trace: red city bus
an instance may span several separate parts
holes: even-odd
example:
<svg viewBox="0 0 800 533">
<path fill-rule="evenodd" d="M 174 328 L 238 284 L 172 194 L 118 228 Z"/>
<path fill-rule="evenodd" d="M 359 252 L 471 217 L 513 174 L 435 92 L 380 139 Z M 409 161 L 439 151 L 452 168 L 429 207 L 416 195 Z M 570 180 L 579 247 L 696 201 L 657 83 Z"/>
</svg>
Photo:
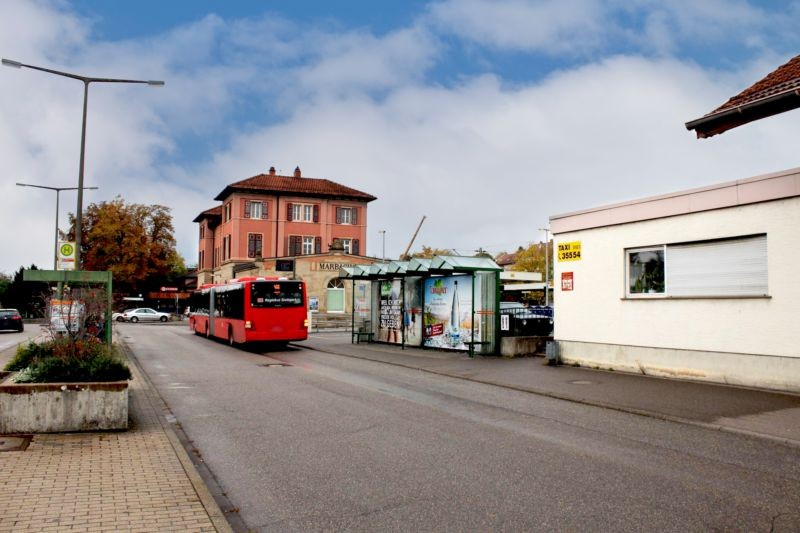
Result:
<svg viewBox="0 0 800 533">
<path fill-rule="evenodd" d="M 202 285 L 191 297 L 189 327 L 195 334 L 227 340 L 230 345 L 251 342 L 286 342 L 304 340 L 308 338 L 308 326 L 306 288 L 304 282 L 282 278 L 258 277 L 241 277 L 224 284 Z"/>
</svg>

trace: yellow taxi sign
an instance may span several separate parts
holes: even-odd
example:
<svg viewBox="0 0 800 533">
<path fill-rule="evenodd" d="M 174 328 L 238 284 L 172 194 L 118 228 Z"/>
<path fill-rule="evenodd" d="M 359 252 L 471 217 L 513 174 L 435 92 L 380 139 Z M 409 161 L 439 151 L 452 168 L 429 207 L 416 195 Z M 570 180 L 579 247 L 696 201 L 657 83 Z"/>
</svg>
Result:
<svg viewBox="0 0 800 533">
<path fill-rule="evenodd" d="M 581 241 L 574 241 L 572 242 L 564 242 L 558 244 L 558 262 L 567 261 L 574 261 L 581 260 Z"/>
</svg>

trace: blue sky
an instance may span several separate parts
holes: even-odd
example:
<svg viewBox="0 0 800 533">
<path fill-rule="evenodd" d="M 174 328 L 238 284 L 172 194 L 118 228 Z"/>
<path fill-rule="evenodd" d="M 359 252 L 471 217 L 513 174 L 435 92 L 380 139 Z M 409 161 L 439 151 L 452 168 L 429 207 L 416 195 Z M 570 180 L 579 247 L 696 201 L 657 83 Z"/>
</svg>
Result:
<svg viewBox="0 0 800 533">
<path fill-rule="evenodd" d="M 800 2 L 600 0 L 258 1 L 117 2 L 97 0 L 6 0 L 0 26 L 0 57 L 89 75 L 166 80 L 165 88 L 92 86 L 90 96 L 86 170 L 89 202 L 122 197 L 130 201 L 165 204 L 172 208 L 180 253 L 193 265 L 197 250 L 195 214 L 214 205 L 213 198 L 227 184 L 266 171 L 271 165 L 288 174 L 299 164 L 305 176 L 329 178 L 378 196 L 369 208 L 368 254 L 380 254 L 380 230 L 385 229 L 387 256 L 401 254 L 423 214 L 428 217 L 416 243 L 472 254 L 479 247 L 496 254 L 539 239 L 550 215 L 799 166 L 792 141 L 800 132 L 796 111 L 701 141 L 685 130 L 683 123 L 706 113 L 799 53 Z M 0 271 L 9 273 L 25 263 L 49 266 L 54 212 L 52 193 L 14 187 L 16 181 L 73 187 L 77 175 L 82 90 L 79 83 L 27 70 L 0 69 L 4 97 L 0 102 L 0 227 L 25 227 L 25 232 L 1 234 Z M 74 211 L 74 196 L 63 193 L 60 225 L 66 227 L 66 211 Z"/>
</svg>

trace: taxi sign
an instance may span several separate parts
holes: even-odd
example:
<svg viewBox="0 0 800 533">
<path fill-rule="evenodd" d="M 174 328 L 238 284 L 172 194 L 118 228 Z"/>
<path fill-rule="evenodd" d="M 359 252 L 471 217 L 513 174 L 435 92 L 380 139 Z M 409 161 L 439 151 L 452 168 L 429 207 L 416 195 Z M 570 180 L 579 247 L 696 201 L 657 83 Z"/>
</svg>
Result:
<svg viewBox="0 0 800 533">
<path fill-rule="evenodd" d="M 574 241 L 572 242 L 564 242 L 558 244 L 558 262 L 569 261 L 576 261 L 581 260 L 581 241 Z"/>
</svg>

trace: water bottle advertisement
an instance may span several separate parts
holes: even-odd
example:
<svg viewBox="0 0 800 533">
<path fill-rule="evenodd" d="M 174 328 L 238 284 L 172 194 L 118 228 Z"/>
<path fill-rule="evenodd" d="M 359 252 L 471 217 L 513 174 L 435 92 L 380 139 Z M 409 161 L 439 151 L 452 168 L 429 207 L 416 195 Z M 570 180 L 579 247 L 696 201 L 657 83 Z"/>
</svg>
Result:
<svg viewBox="0 0 800 533">
<path fill-rule="evenodd" d="M 424 346 L 444 349 L 465 350 L 469 347 L 466 343 L 472 341 L 472 321 L 471 317 L 472 301 L 472 277 L 468 275 L 431 278 L 425 280 L 424 341 Z"/>
</svg>

